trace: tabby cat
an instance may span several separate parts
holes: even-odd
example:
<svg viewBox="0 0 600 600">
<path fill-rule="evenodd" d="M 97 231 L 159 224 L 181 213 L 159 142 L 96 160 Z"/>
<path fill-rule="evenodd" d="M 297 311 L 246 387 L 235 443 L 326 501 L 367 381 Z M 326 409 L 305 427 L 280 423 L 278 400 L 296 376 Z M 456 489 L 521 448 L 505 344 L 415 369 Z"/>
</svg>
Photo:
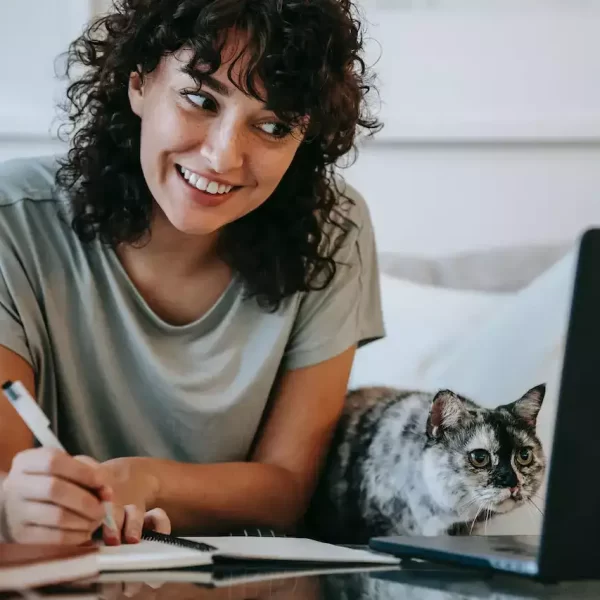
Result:
<svg viewBox="0 0 600 600">
<path fill-rule="evenodd" d="M 546 462 L 542 445 L 536 433 L 536 421 L 546 392 L 543 384 L 528 390 L 519 400 L 489 410 L 447 389 L 437 393 L 407 392 L 385 388 L 362 388 L 349 393 L 319 484 L 306 517 L 307 535 L 334 543 L 366 543 L 372 535 L 433 535 L 469 533 L 476 522 L 507 512 L 531 500 L 542 484 Z"/>
</svg>

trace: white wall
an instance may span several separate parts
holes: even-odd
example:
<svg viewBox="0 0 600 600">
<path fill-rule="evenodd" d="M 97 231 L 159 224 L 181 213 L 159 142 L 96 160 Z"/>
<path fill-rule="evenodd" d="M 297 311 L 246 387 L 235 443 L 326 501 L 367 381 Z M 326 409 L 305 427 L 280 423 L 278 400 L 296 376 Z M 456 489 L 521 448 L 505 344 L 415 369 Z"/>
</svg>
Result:
<svg viewBox="0 0 600 600">
<path fill-rule="evenodd" d="M 587 224 L 600 224 L 600 144 L 522 143 L 423 144 L 398 142 L 387 144 L 373 144 L 363 149 L 355 166 L 345 172 L 346 176 L 366 197 L 372 213 L 379 249 L 383 251 L 398 251 L 431 255 L 497 246 L 561 241 L 573 237 Z"/>
<path fill-rule="evenodd" d="M 90 13 L 90 6 L 86 0 L 3 0 L 0 7 L 0 160 L 16 157 L 60 151 L 64 146 L 57 141 L 55 137 L 59 114 L 55 107 L 56 101 L 60 99 L 64 85 L 54 76 L 59 65 L 58 56 L 67 49 L 69 41 L 76 37 Z"/>
<path fill-rule="evenodd" d="M 381 116 L 386 126 L 375 142 L 365 143 L 357 163 L 347 172 L 348 178 L 364 192 L 371 207 L 380 249 L 435 254 L 499 245 L 548 242 L 570 238 L 589 224 L 600 224 L 600 74 L 600 2 L 595 0 L 363 0 L 370 20 L 369 58 L 380 74 Z"/>
<path fill-rule="evenodd" d="M 370 203 L 380 249 L 435 254 L 493 245 L 553 241 L 570 237 L 590 223 L 600 223 L 600 37 L 600 0 L 362 0 L 370 21 L 368 61 L 378 60 L 385 129 L 374 141 L 363 144 L 358 162 L 346 172 L 349 179 L 364 193 Z M 80 29 L 88 15 L 106 8 L 109 0 L 1 0 L 0 17 L 0 158 L 52 152 L 64 147 L 48 135 L 55 113 L 52 100 L 60 92 L 53 79 L 53 61 Z"/>
</svg>

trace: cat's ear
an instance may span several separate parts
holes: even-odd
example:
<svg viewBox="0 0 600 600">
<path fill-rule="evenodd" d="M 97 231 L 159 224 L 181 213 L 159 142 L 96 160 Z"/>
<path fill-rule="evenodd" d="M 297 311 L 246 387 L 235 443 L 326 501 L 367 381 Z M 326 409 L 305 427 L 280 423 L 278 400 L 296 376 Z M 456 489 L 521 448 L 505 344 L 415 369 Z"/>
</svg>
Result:
<svg viewBox="0 0 600 600">
<path fill-rule="evenodd" d="M 442 390 L 435 395 L 427 422 L 427 435 L 431 438 L 436 439 L 440 438 L 445 430 L 450 429 L 459 425 L 462 419 L 466 416 L 468 412 L 462 399 L 456 394 L 448 390 Z"/>
<path fill-rule="evenodd" d="M 546 391 L 546 384 L 541 384 L 529 390 L 518 400 L 509 405 L 509 410 L 518 418 L 526 423 L 529 427 L 535 427 L 538 415 L 541 408 Z"/>
</svg>

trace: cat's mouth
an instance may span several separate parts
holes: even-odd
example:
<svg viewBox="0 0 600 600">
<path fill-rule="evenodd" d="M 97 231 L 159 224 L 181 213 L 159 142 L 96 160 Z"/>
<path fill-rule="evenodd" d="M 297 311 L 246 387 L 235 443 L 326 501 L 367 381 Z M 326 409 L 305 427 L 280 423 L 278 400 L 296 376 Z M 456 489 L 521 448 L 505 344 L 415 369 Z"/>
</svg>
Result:
<svg viewBox="0 0 600 600">
<path fill-rule="evenodd" d="M 508 512 L 513 509 L 518 505 L 522 504 L 526 499 L 522 488 L 517 486 L 516 488 L 504 489 L 499 496 L 496 506 L 494 507 L 494 511 L 498 513 L 503 513 Z"/>
</svg>

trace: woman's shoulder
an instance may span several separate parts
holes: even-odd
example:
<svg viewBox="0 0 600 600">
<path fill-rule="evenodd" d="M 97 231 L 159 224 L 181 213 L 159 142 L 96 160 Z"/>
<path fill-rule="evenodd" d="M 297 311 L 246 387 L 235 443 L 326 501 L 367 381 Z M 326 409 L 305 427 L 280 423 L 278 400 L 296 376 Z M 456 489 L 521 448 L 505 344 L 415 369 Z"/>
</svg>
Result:
<svg viewBox="0 0 600 600">
<path fill-rule="evenodd" d="M 337 197 L 331 220 L 325 228 L 328 240 L 344 255 L 344 249 L 348 252 L 359 251 L 374 245 L 374 233 L 370 210 L 364 195 L 358 188 L 349 183 L 344 179 L 340 178 L 335 180 L 333 187 Z M 342 233 L 343 239 L 341 245 L 336 244 L 337 237 Z"/>
<path fill-rule="evenodd" d="M 15 159 L 0 162 L 0 235 L 5 243 L 18 247 L 18 240 L 31 238 L 41 242 L 38 235 L 42 230 L 46 240 L 56 237 L 54 233 L 63 235 L 61 222 L 66 214 L 67 206 L 54 180 L 59 166 L 60 156 L 50 155 Z"/>
<path fill-rule="evenodd" d="M 0 207 L 14 205 L 26 200 L 54 200 L 56 196 L 55 174 L 59 166 L 59 156 L 54 155 L 12 159 L 0 163 Z"/>
<path fill-rule="evenodd" d="M 340 177 L 334 180 L 334 189 L 338 200 L 337 207 L 342 209 L 343 214 L 353 222 L 359 230 L 372 227 L 370 212 L 364 194 L 358 188 L 351 184 L 345 179 Z"/>
<path fill-rule="evenodd" d="M 6 265 L 6 256 L 11 255 L 19 256 L 22 263 L 27 261 L 27 257 L 43 256 L 53 249 L 68 245 L 65 239 L 65 225 L 68 225 L 68 205 L 55 182 L 60 156 L 40 156 L 8 160 L 0 163 L 0 254 L 4 254 L 1 264 Z"/>
</svg>

